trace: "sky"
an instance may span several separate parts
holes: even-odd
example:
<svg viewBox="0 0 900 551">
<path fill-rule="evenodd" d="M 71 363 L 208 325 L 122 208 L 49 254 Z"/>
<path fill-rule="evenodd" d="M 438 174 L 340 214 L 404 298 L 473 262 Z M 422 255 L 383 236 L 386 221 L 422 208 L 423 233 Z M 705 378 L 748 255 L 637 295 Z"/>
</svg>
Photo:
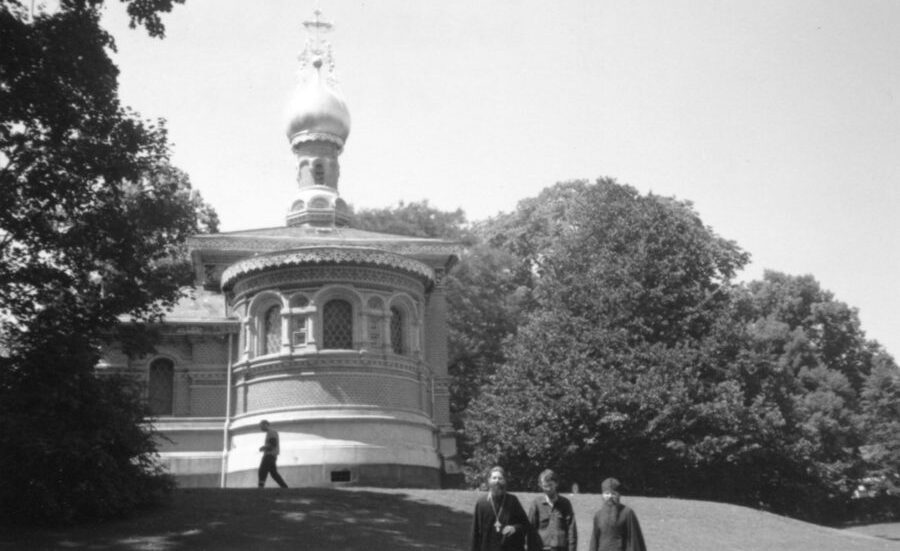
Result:
<svg viewBox="0 0 900 551">
<path fill-rule="evenodd" d="M 740 279 L 760 279 L 765 269 L 813 277 L 838 300 L 858 308 L 863 330 L 900 360 L 900 107 L 900 3 L 894 0 L 654 0 L 502 0 L 484 1 L 360 0 L 189 0 L 165 16 L 166 38 L 161 41 L 129 28 L 121 4 L 108 2 L 103 23 L 117 41 L 121 99 L 146 119 L 166 118 L 174 161 L 221 216 L 221 231 L 281 226 L 296 190 L 284 110 L 297 82 L 297 56 L 307 38 L 302 24 L 318 8 L 335 29 L 326 37 L 332 45 L 338 79 L 353 122 L 341 159 L 340 195 L 357 208 L 377 208 L 425 199 L 444 211 L 462 208 L 471 222 L 513 210 L 517 203 L 560 181 L 608 176 L 639 190 L 691 201 L 702 220 L 720 236 L 735 241 L 753 257 Z"/>
</svg>

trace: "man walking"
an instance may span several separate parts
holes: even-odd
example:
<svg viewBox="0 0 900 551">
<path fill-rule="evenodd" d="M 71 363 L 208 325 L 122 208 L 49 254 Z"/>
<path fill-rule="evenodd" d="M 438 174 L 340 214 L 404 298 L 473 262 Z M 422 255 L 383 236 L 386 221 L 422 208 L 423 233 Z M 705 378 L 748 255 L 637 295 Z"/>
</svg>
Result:
<svg viewBox="0 0 900 551">
<path fill-rule="evenodd" d="M 266 420 L 260 421 L 260 430 L 266 433 L 264 445 L 258 450 L 263 453 L 258 472 L 258 488 L 264 488 L 268 474 L 281 488 L 287 488 L 287 485 L 278 472 L 276 464 L 280 449 L 278 432 L 270 428 L 270 423 Z"/>
<path fill-rule="evenodd" d="M 506 472 L 502 467 L 496 466 L 489 471 L 488 486 L 488 493 L 477 500 L 473 518 L 471 551 L 524 551 L 529 527 L 525 512 L 516 496 L 506 492 Z"/>
<path fill-rule="evenodd" d="M 589 550 L 594 551 L 646 551 L 643 535 L 635 513 L 628 507 L 620 503 L 619 482 L 616 478 L 608 478 L 601 483 L 603 505 L 594 517 L 592 535 Z"/>
<path fill-rule="evenodd" d="M 553 551 L 577 551 L 577 530 L 574 512 L 570 500 L 558 494 L 558 478 L 552 470 L 548 469 L 541 473 L 538 480 L 544 495 L 537 497 L 530 506 L 528 514 L 529 524 L 540 540 L 541 549 Z"/>
</svg>

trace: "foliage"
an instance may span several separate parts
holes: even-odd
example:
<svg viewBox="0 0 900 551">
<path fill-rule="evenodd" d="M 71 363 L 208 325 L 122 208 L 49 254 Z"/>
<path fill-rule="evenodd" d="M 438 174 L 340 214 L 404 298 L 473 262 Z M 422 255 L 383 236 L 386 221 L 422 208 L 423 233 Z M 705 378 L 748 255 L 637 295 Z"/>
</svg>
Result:
<svg viewBox="0 0 900 551">
<path fill-rule="evenodd" d="M 144 426 L 145 409 L 141 406 L 135 381 L 125 378 L 93 376 L 91 372 L 79 368 L 96 362 L 96 349 L 78 336 L 57 334 L 55 339 L 44 342 L 39 352 L 0 361 L 3 366 L 0 387 L 4 402 L 0 406 L 0 446 L 4 451 L 1 463 L 5 473 L 0 488 L 5 522 L 46 523 L 60 524 L 96 518 L 117 517 L 163 497 L 173 486 L 155 459 L 156 445 L 153 432 Z M 65 365 L 59 365 L 62 357 L 69 357 Z"/>
<path fill-rule="evenodd" d="M 376 209 L 363 209 L 355 212 L 352 227 L 376 232 L 416 237 L 449 239 L 464 242 L 471 242 L 472 236 L 468 229 L 465 213 L 460 209 L 453 211 L 442 211 L 429 205 L 427 200 L 408 203 L 401 201 L 395 206 Z"/>
<path fill-rule="evenodd" d="M 633 492 L 732 501 L 823 521 L 847 511 L 846 502 L 857 481 L 867 478 L 888 481 L 897 464 L 897 367 L 878 345 L 864 339 L 856 312 L 821 289 L 815 279 L 768 272 L 762 280 L 739 286 L 731 281 L 748 256 L 704 226 L 688 203 L 636 192 L 611 180 L 559 184 L 479 228 L 487 243 L 510 255 L 505 267 L 527 291 L 528 301 L 517 301 L 517 327 L 509 329 L 505 345 L 494 354 L 493 374 L 472 400 L 464 418 L 472 473 L 497 462 L 512 469 L 514 486 L 532 487 L 538 473 L 549 466 L 590 492 L 608 475 L 622 477 Z"/>
<path fill-rule="evenodd" d="M 5 1 L 0 8 L 0 34 L 5 38 L 0 65 L 0 420 L 0 470 L 7 474 L 0 485 L 0 510 L 7 521 L 59 522 L 121 514 L 153 498 L 171 484 L 154 462 L 154 431 L 143 423 L 145 408 L 125 380 L 99 378 L 94 372 L 103 338 L 114 332 L 122 315 L 140 321 L 156 321 L 179 298 L 191 275 L 182 255 L 184 238 L 202 229 L 215 230 L 218 222 L 215 212 L 191 189 L 187 176 L 171 166 L 163 123 L 149 124 L 118 104 L 117 71 L 108 54 L 114 42 L 98 23 L 102 2 L 69 0 L 54 11 L 38 11 L 32 19 L 20 2 Z M 158 13 L 170 10 L 171 0 L 137 0 L 128 3 L 133 24 L 143 24 L 151 35 L 163 35 Z"/>
<path fill-rule="evenodd" d="M 578 472 L 582 488 L 592 487 L 582 472 L 595 472 L 598 461 L 629 454 L 609 444 L 626 432 L 642 429 L 651 421 L 662 428 L 673 411 L 656 411 L 638 402 L 653 390 L 680 391 L 681 408 L 687 408 L 702 388 L 694 388 L 695 376 L 670 380 L 675 370 L 667 369 L 667 345 L 699 337 L 722 300 L 719 291 L 746 258 L 735 245 L 719 238 L 703 226 L 687 204 L 654 196 L 642 197 L 633 189 L 606 179 L 595 183 L 573 182 L 558 185 L 520 203 L 517 212 L 494 219 L 484 231 L 487 242 L 520 258 L 516 271 L 532 290 L 528 313 L 507 348 L 509 361 L 501 368 L 481 399 L 475 402 L 467 425 L 476 451 L 473 466 L 498 461 L 505 442 L 497 442 L 492 429 L 513 422 L 508 434 L 522 465 L 513 469 L 527 478 L 535 476 L 544 465 L 553 465 L 561 472 Z M 655 433 L 657 452 L 646 451 L 650 465 L 629 457 L 629 466 L 637 472 L 658 472 L 657 458 L 668 454 L 665 440 Z M 675 408 L 675 395 L 656 399 L 659 405 Z M 692 353 L 687 349 L 672 352 L 678 356 Z M 514 463 L 505 450 L 502 459 Z"/>
<path fill-rule="evenodd" d="M 449 313 L 449 360 L 448 372 L 451 378 L 451 418 L 458 431 L 463 429 L 461 416 L 466 411 L 471 400 L 478 395 L 498 365 L 504 362 L 503 344 L 517 329 L 521 313 L 527 309 L 530 298 L 530 289 L 515 270 L 517 259 L 505 251 L 479 245 L 470 248 L 445 280 Z"/>
<path fill-rule="evenodd" d="M 879 493 L 889 493 L 900 498 L 900 372 L 892 358 L 879 349 L 874 355 L 873 367 L 863 386 L 860 396 L 864 423 L 864 432 L 867 436 L 862 454 L 867 467 L 865 483 L 867 490 Z"/>
</svg>

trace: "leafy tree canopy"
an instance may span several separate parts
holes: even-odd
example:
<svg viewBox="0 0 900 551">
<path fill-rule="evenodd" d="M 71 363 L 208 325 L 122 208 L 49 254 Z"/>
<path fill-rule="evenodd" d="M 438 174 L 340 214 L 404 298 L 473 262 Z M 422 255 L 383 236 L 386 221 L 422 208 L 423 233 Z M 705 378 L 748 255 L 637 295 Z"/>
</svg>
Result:
<svg viewBox="0 0 900 551">
<path fill-rule="evenodd" d="M 407 236 L 444 239 L 471 242 L 471 233 L 468 229 L 465 213 L 460 209 L 453 211 L 442 211 L 429 205 L 427 200 L 416 202 L 406 203 L 402 201 L 395 206 L 372 209 L 363 209 L 356 212 L 352 223 L 353 227 L 370 231 Z"/>
<path fill-rule="evenodd" d="M 99 26 L 101 1 L 63 0 L 55 11 L 38 10 L 32 17 L 23 2 L 5 1 L 0 6 L 0 36 L 4 36 L 0 66 L 0 450 L 0 469 L 5 473 L 0 488 L 0 510 L 6 520 L 55 522 L 125 513 L 167 487 L 153 461 L 153 433 L 141 423 L 146 412 L 128 381 L 98 377 L 93 373 L 102 340 L 125 314 L 144 321 L 158 320 L 190 281 L 190 270 L 180 258 L 184 238 L 196 232 L 217 229 L 217 214 L 191 189 L 187 176 L 170 165 L 164 123 L 144 121 L 118 102 L 117 69 L 110 59 L 113 38 Z M 134 0 L 127 2 L 133 26 L 142 25 L 153 37 L 164 34 L 159 14 L 170 10 L 174 2 L 163 0 Z"/>
</svg>

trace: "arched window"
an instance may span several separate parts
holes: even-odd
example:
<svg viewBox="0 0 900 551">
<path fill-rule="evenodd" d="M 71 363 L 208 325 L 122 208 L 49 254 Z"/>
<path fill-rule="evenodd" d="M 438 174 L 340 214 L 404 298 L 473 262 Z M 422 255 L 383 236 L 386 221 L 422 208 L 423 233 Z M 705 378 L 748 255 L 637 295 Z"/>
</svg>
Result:
<svg viewBox="0 0 900 551">
<path fill-rule="evenodd" d="M 174 363 L 170 360 L 161 358 L 153 361 L 149 367 L 148 386 L 148 404 L 151 414 L 156 416 L 173 414 Z"/>
<path fill-rule="evenodd" d="M 390 331 L 391 347 L 393 352 L 397 354 L 403 354 L 404 350 L 403 317 L 402 311 L 395 307 L 391 307 Z"/>
<path fill-rule="evenodd" d="M 279 352 L 281 347 L 281 305 L 275 305 L 266 310 L 263 322 L 263 347 L 262 354 L 273 354 Z"/>
<path fill-rule="evenodd" d="M 325 167 L 321 162 L 317 162 L 314 166 L 314 180 L 315 184 L 321 186 L 325 185 Z"/>
<path fill-rule="evenodd" d="M 324 349 L 353 349 L 353 328 L 352 317 L 353 313 L 351 304 L 345 300 L 335 299 L 328 302 L 324 305 L 322 317 L 323 319 L 322 332 Z"/>
</svg>

